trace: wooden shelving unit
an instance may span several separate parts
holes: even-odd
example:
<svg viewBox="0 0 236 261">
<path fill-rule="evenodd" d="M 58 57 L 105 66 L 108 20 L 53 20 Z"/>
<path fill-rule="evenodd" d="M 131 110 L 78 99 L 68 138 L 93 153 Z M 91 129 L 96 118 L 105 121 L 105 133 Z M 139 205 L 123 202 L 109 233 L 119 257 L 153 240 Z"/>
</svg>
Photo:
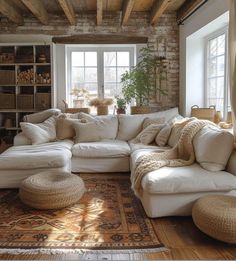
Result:
<svg viewBox="0 0 236 261">
<path fill-rule="evenodd" d="M 9 131 L 9 135 L 14 136 L 20 129 L 20 123 L 25 115 L 53 107 L 53 79 L 52 56 L 52 45 L 48 44 L 1 44 L 0 47 L 0 127 L 4 127 Z"/>
</svg>

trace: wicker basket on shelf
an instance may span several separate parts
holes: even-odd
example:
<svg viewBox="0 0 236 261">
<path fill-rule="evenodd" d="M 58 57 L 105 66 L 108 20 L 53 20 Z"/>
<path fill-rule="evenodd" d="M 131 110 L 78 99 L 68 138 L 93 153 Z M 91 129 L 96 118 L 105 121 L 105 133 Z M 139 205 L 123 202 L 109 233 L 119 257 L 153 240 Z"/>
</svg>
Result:
<svg viewBox="0 0 236 261">
<path fill-rule="evenodd" d="M 131 106 L 131 114 L 146 114 L 151 112 L 151 108 L 148 106 Z"/>
</svg>

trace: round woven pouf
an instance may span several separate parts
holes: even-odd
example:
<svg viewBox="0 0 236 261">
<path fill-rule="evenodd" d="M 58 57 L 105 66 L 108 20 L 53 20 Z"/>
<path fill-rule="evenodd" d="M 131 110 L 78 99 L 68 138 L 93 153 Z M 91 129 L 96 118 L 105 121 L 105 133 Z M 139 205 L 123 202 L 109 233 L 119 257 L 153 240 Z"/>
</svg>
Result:
<svg viewBox="0 0 236 261">
<path fill-rule="evenodd" d="M 24 180 L 21 184 L 19 192 L 19 195 L 22 202 L 31 207 L 39 209 L 58 209 L 66 207 L 71 205 L 77 202 L 81 198 L 85 191 L 85 187 L 83 181 L 79 176 L 65 172 L 51 171 L 46 171 L 31 176 Z"/>
<path fill-rule="evenodd" d="M 192 210 L 192 214 L 193 220 L 195 224 L 201 231 L 214 238 L 228 243 L 236 243 L 236 197 L 231 196 L 217 195 L 212 196 L 206 196 L 198 200 L 194 205 Z"/>
</svg>

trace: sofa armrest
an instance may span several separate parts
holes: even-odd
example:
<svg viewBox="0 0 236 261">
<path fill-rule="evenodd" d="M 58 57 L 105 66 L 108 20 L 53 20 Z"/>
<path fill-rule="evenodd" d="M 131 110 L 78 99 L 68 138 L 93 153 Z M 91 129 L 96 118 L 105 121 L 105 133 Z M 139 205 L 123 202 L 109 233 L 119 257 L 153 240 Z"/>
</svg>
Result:
<svg viewBox="0 0 236 261">
<path fill-rule="evenodd" d="M 19 133 L 14 137 L 14 141 L 13 142 L 14 146 L 30 145 L 33 143 L 22 133 L 24 132 L 21 132 Z"/>
<path fill-rule="evenodd" d="M 228 162 L 227 167 L 227 169 L 226 170 L 232 174 L 236 176 L 236 150 L 234 150 L 231 155 Z"/>
</svg>

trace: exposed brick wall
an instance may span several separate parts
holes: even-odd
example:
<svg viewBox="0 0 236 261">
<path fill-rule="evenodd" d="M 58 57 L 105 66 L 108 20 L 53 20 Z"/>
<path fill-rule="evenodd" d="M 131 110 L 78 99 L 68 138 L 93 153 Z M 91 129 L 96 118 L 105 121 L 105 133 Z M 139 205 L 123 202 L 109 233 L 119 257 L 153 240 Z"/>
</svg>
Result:
<svg viewBox="0 0 236 261">
<path fill-rule="evenodd" d="M 103 22 L 101 26 L 96 26 L 96 14 L 92 13 L 79 14 L 77 17 L 77 26 L 69 26 L 68 22 L 64 16 L 50 16 L 50 24 L 46 26 L 39 23 L 38 20 L 33 17 L 26 17 L 24 26 L 16 26 L 11 23 L 8 23 L 7 19 L 2 18 L 0 24 L 0 34 L 36 34 L 59 35 L 72 35 L 84 33 L 105 34 L 113 33 L 148 37 L 148 46 L 159 55 L 166 56 L 168 63 L 167 76 L 162 85 L 166 86 L 167 96 L 163 96 L 158 93 L 152 96 L 152 105 L 157 109 L 178 106 L 179 102 L 179 38 L 178 40 L 179 32 L 176 20 L 176 12 L 165 13 L 159 20 L 158 24 L 154 27 L 149 25 L 149 14 L 145 12 L 133 12 L 127 25 L 120 27 L 121 13 L 119 12 L 113 12 L 111 13 L 104 13 Z"/>
</svg>

